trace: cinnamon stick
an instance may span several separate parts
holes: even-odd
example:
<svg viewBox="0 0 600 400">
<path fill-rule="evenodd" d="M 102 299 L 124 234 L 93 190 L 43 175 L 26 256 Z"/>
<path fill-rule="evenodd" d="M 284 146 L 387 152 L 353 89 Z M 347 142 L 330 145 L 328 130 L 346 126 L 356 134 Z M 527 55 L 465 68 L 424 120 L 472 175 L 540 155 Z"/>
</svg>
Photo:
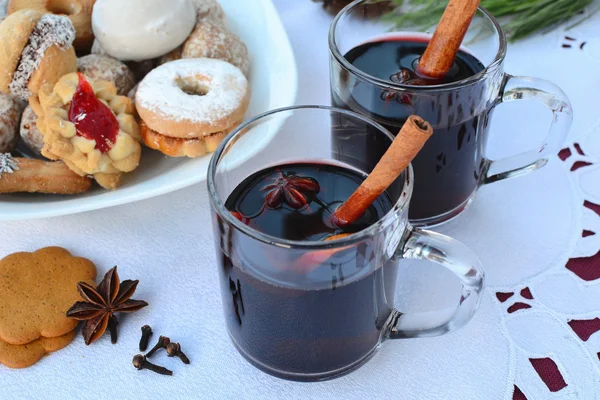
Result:
<svg viewBox="0 0 600 400">
<path fill-rule="evenodd" d="M 444 77 L 450 70 L 475 13 L 481 0 L 450 0 L 429 44 L 417 67 L 417 73 L 426 77 L 438 79 Z"/>
<path fill-rule="evenodd" d="M 368 208 L 401 174 L 408 166 L 422 148 L 433 132 L 431 125 L 418 116 L 412 115 L 406 122 L 384 155 L 368 177 L 357 189 L 346 202 L 335 211 L 333 218 L 336 224 L 343 226 L 352 223 L 362 216 Z"/>
</svg>

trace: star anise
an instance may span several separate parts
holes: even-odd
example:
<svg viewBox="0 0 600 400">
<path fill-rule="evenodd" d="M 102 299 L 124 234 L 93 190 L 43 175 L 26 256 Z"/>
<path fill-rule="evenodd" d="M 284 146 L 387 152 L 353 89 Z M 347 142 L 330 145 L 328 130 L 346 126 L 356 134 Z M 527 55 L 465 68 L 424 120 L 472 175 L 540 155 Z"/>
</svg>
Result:
<svg viewBox="0 0 600 400">
<path fill-rule="evenodd" d="M 318 183 L 315 179 L 308 177 L 298 176 L 294 174 L 288 174 L 283 173 L 271 184 L 264 187 L 261 191 L 268 191 L 265 200 L 266 206 L 270 208 L 277 208 L 285 201 L 288 205 L 294 209 L 300 209 L 308 204 L 309 196 L 313 196 L 320 191 L 320 187 Z"/>
<path fill-rule="evenodd" d="M 95 288 L 85 282 L 79 282 L 77 286 L 81 296 L 85 301 L 76 302 L 67 312 L 67 316 L 78 320 L 85 321 L 82 332 L 87 346 L 103 335 L 108 327 L 110 331 L 112 343 L 117 343 L 117 328 L 118 322 L 115 312 L 136 312 L 149 304 L 144 301 L 130 299 L 137 287 L 139 280 L 126 280 L 120 283 L 116 266 L 107 272 L 100 284 Z"/>
</svg>

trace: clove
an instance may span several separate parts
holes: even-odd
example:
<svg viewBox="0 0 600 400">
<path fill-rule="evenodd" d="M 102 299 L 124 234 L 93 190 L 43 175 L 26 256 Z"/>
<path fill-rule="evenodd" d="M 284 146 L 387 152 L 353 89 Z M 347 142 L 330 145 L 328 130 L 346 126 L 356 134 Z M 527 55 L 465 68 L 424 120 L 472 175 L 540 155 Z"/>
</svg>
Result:
<svg viewBox="0 0 600 400">
<path fill-rule="evenodd" d="M 169 343 L 170 343 L 170 339 L 167 337 L 161 335 L 158 340 L 157 344 L 146 354 L 146 357 L 149 358 L 158 350 L 162 348 L 162 349 L 166 349 Z"/>
<path fill-rule="evenodd" d="M 179 357 L 185 365 L 186 364 L 190 364 L 190 361 L 188 357 L 181 351 L 181 347 L 179 343 L 172 342 L 167 345 L 166 350 L 169 357 Z"/>
<path fill-rule="evenodd" d="M 145 325 L 141 328 L 142 334 L 142 336 L 140 340 L 139 346 L 139 350 L 143 352 L 147 350 L 149 340 L 152 334 L 152 329 L 149 325 Z"/>
<path fill-rule="evenodd" d="M 163 367 L 153 364 L 148 361 L 144 355 L 139 354 L 134 357 L 132 363 L 136 369 L 140 370 L 145 369 L 155 372 L 162 375 L 166 375 L 170 376 L 173 375 L 173 372 Z"/>
</svg>

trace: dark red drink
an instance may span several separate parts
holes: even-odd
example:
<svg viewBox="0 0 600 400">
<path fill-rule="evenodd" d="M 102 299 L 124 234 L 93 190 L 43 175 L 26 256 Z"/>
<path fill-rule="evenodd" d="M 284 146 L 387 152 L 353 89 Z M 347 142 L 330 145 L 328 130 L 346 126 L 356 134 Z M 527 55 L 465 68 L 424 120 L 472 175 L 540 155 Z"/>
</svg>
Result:
<svg viewBox="0 0 600 400">
<path fill-rule="evenodd" d="M 373 238 L 358 246 L 359 251 L 309 254 L 288 252 L 285 256 L 254 252 L 246 258 L 232 259 L 222 249 L 228 246 L 218 245 L 223 302 L 227 324 L 233 340 L 242 354 L 257 367 L 289 379 L 312 379 L 311 375 L 330 373 L 370 356 L 381 339 L 382 332 L 392 311 L 397 270 L 397 261 L 389 261 L 383 265 L 377 254 L 381 253 L 380 243 Z M 351 195 L 365 178 L 363 174 L 338 166 L 326 164 L 290 164 L 267 169 L 254 174 L 246 179 L 231 193 L 225 205 L 238 219 L 256 230 L 280 238 L 298 241 L 321 241 L 336 234 L 358 232 L 376 223 L 393 207 L 388 194 L 382 195 L 356 223 L 342 229 L 331 224 L 331 213 Z M 315 268 L 305 269 L 302 257 L 323 257 Z M 237 253 L 243 253 L 244 244 L 238 240 L 230 240 L 242 247 Z M 277 371 L 288 371 L 284 376 Z M 268 275 L 269 279 L 260 278 Z"/>
<path fill-rule="evenodd" d="M 484 83 L 476 81 L 460 90 L 445 90 L 443 85 L 450 89 L 452 83 L 467 80 L 484 69 L 484 65 L 472 55 L 464 51 L 460 51 L 453 67 L 447 76 L 440 80 L 431 80 L 419 76 L 414 72 L 419 59 L 426 49 L 428 42 L 425 38 L 413 37 L 389 36 L 382 39 L 365 43 L 347 52 L 344 57 L 360 71 L 380 80 L 377 85 L 370 80 L 360 79 L 343 69 L 339 70 L 337 81 L 332 82 L 334 105 L 367 115 L 396 134 L 410 115 L 417 114 L 432 124 L 435 133 L 413 162 L 415 173 L 415 186 L 409 213 L 410 220 L 422 221 L 460 212 L 479 183 L 484 165 L 481 146 L 484 141 L 476 140 L 478 136 L 486 133 L 491 108 L 483 101 Z M 402 84 L 422 88 L 418 95 L 402 90 L 382 89 L 383 80 L 391 84 Z M 423 87 L 436 85 L 430 93 Z"/>
</svg>

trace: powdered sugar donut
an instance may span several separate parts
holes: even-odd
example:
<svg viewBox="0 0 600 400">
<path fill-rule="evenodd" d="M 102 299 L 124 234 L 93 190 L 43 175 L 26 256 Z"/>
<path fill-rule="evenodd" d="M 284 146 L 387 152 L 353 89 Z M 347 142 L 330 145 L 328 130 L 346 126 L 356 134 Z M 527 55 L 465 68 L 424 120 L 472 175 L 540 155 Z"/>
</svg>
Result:
<svg viewBox="0 0 600 400">
<path fill-rule="evenodd" d="M 94 80 L 104 80 L 112 82 L 118 90 L 116 94 L 126 96 L 136 83 L 133 74 L 125 64 L 117 60 L 107 56 L 92 55 L 83 56 L 77 60 L 78 70 Z"/>
<path fill-rule="evenodd" d="M 243 119 L 249 103 L 250 95 L 248 81 L 238 68 L 224 61 L 204 58 L 173 61 L 163 65 L 150 72 L 139 86 L 136 97 L 137 110 L 141 118 L 149 128 L 165 136 L 188 139 L 206 136 L 216 132 L 225 131 Z"/>
<path fill-rule="evenodd" d="M 249 71 L 249 57 L 247 47 L 239 37 L 225 27 L 206 20 L 198 23 L 190 36 L 185 43 L 183 49 L 182 58 L 206 58 L 219 59 L 227 62 L 237 67 L 247 76 Z"/>
<path fill-rule="evenodd" d="M 20 112 L 21 110 L 17 102 L 10 96 L 0 92 L 0 153 L 7 153 L 13 151 L 17 145 L 18 137 L 18 131 Z"/>
<path fill-rule="evenodd" d="M 215 0 L 193 0 L 197 10 L 198 22 L 206 19 L 212 21 L 216 23 L 223 24 L 225 23 L 225 14 L 220 4 Z"/>
<path fill-rule="evenodd" d="M 43 136 L 37 127 L 36 123 L 38 118 L 31 106 L 27 106 L 24 111 L 21 119 L 20 132 L 21 140 L 25 143 L 28 148 L 38 155 L 40 155 L 44 144 Z"/>
</svg>

